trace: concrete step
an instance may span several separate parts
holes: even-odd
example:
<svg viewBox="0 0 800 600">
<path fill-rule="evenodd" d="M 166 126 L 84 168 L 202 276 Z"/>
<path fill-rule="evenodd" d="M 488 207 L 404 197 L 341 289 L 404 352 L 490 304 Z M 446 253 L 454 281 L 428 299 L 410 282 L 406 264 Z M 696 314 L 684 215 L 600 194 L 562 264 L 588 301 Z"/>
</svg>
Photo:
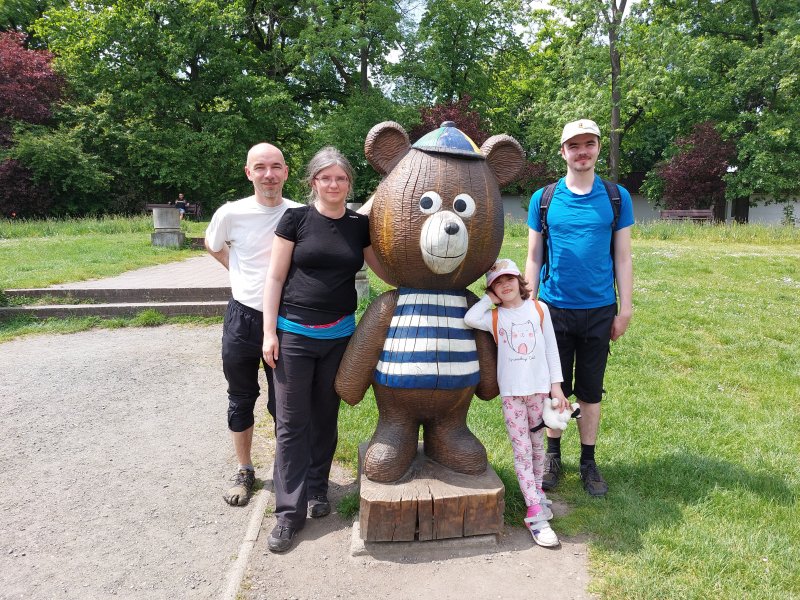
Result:
<svg viewBox="0 0 800 600">
<path fill-rule="evenodd" d="M 4 290 L 5 295 L 10 298 L 18 298 L 23 297 L 35 299 L 48 298 L 54 298 L 101 303 L 181 302 L 198 302 L 227 301 L 230 297 L 231 292 L 229 287 L 201 287 L 199 288 L 114 288 L 110 289 L 72 288 L 45 288 L 11 289 Z"/>
<path fill-rule="evenodd" d="M 223 301 L 212 301 L 198 302 L 194 301 L 180 302 L 129 302 L 94 304 L 72 304 L 0 307 L 0 318 L 7 318 L 17 316 L 31 316 L 37 318 L 59 318 L 92 316 L 107 317 L 129 317 L 134 316 L 145 310 L 154 310 L 166 316 L 223 316 L 227 306 L 227 300 Z"/>
</svg>

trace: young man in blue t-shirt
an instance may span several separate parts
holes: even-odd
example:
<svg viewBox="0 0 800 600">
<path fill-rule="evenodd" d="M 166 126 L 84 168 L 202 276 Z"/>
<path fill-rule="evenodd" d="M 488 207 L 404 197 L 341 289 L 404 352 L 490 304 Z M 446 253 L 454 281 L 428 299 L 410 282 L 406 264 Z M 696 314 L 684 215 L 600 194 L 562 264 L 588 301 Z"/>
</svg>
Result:
<svg viewBox="0 0 800 600">
<path fill-rule="evenodd" d="M 567 163 L 567 175 L 557 183 L 546 216 L 547 229 L 546 248 L 542 231 L 540 205 L 543 189 L 536 191 L 530 201 L 528 219 L 529 239 L 526 275 L 533 295 L 548 304 L 556 335 L 564 378 L 562 386 L 566 397 L 574 393 L 580 405 L 582 418 L 578 421 L 581 444 L 580 475 L 585 489 L 591 496 L 604 496 L 609 489 L 596 465 L 594 453 L 600 418 L 600 403 L 603 392 L 603 381 L 610 344 L 624 334 L 632 316 L 632 291 L 633 283 L 630 228 L 634 221 L 631 197 L 627 190 L 619 186 L 619 214 L 613 230 L 614 209 L 603 181 L 594 172 L 600 149 L 600 129 L 594 121 L 584 119 L 566 124 L 561 139 L 561 155 Z M 548 430 L 543 490 L 555 488 L 561 473 L 560 430 Z"/>
</svg>

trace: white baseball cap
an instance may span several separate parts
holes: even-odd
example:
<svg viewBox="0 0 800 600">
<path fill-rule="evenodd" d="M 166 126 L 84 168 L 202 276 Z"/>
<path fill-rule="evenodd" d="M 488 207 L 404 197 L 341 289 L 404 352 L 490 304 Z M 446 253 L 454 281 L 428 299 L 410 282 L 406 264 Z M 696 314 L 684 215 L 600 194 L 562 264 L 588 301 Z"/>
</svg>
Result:
<svg viewBox="0 0 800 600">
<path fill-rule="evenodd" d="M 486 286 L 491 288 L 491 284 L 500 276 L 506 274 L 520 276 L 521 274 L 515 263 L 509 259 L 498 259 L 486 274 Z"/>
<path fill-rule="evenodd" d="M 594 121 L 587 119 L 581 119 L 581 120 L 570 122 L 565 125 L 561 136 L 561 140 L 560 144 L 563 145 L 565 142 L 574 137 L 583 134 L 593 134 L 599 137 L 601 136 L 600 130 L 598 126 Z"/>
</svg>

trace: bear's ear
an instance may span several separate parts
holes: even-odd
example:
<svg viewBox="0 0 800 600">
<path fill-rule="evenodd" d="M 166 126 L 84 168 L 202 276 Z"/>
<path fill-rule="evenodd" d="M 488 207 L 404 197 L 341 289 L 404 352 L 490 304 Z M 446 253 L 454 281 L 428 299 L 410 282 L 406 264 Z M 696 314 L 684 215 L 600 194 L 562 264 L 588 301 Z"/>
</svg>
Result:
<svg viewBox="0 0 800 600">
<path fill-rule="evenodd" d="M 501 188 L 515 180 L 521 171 L 525 163 L 525 154 L 521 146 L 514 138 L 504 134 L 490 137 L 481 147 L 487 161 Z"/>
<path fill-rule="evenodd" d="M 365 155 L 371 166 L 381 175 L 387 175 L 410 149 L 410 142 L 407 134 L 401 125 L 395 122 L 387 121 L 375 125 L 368 133 L 365 140 Z"/>
</svg>

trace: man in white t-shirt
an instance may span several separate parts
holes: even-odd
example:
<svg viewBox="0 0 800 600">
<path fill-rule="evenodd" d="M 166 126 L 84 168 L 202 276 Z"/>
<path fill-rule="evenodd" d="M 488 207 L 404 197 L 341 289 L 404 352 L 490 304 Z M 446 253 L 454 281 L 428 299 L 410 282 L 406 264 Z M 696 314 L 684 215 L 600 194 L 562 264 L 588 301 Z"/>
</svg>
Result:
<svg viewBox="0 0 800 600">
<path fill-rule="evenodd" d="M 250 148 L 244 169 L 247 177 L 253 184 L 254 195 L 222 206 L 214 214 L 205 234 L 205 247 L 229 272 L 232 295 L 228 305 L 223 326 L 222 349 L 223 370 L 228 384 L 228 426 L 231 432 L 238 465 L 233 485 L 224 495 L 225 502 L 234 506 L 245 506 L 250 498 L 255 480 L 251 456 L 254 422 L 254 407 L 260 392 L 258 380 L 259 370 L 263 363 L 268 385 L 268 412 L 275 418 L 275 401 L 271 368 L 262 362 L 263 320 L 262 309 L 263 293 L 276 226 L 286 209 L 300 205 L 282 197 L 283 186 L 288 177 L 288 169 L 281 151 L 273 145 L 261 143 Z"/>
</svg>

